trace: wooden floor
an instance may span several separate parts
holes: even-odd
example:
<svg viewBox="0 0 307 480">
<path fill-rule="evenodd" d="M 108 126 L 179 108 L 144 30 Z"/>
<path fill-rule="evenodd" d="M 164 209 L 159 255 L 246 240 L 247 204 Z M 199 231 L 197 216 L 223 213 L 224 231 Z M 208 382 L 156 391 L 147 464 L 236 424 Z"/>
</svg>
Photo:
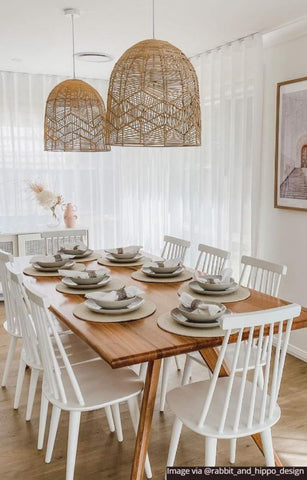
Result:
<svg viewBox="0 0 307 480">
<path fill-rule="evenodd" d="M 37 394 L 31 422 L 25 422 L 25 413 L 27 389 L 29 378 L 29 372 L 27 372 L 20 408 L 17 412 L 12 409 L 18 364 L 18 354 L 16 356 L 7 387 L 0 390 L 0 480 L 60 480 L 65 479 L 66 444 L 68 420 L 67 413 L 62 415 L 52 461 L 49 465 L 44 463 L 44 453 L 36 450 L 39 411 L 40 390 Z M 75 480 L 129 480 L 134 441 L 131 422 L 124 404 L 121 409 L 124 434 L 124 443 L 118 444 L 115 434 L 109 432 L 103 411 L 86 413 L 82 416 L 75 475 Z M 273 437 L 274 445 L 284 465 L 307 466 L 307 364 L 288 355 L 286 363 L 279 401 L 282 411 L 282 418 L 273 429 Z M 173 419 L 171 412 L 166 408 L 165 414 L 160 414 L 157 407 L 154 415 L 149 452 L 154 479 L 164 479 L 164 472 Z M 178 451 L 176 465 L 202 465 L 204 456 L 204 438 L 184 429 Z M 242 466 L 264 466 L 263 458 L 250 438 L 238 440 L 236 464 Z M 0 376 L 2 376 L 9 338 L 1 325 L 0 334 Z M 228 465 L 228 441 L 219 441 L 218 446 L 217 465 Z M 177 386 L 180 379 L 180 372 L 176 371 L 174 361 L 170 386 Z M 204 377 L 204 369 L 197 366 L 193 374 L 193 380 Z M 3 317 L 3 304 L 0 303 L 0 319 L 2 325 Z"/>
</svg>

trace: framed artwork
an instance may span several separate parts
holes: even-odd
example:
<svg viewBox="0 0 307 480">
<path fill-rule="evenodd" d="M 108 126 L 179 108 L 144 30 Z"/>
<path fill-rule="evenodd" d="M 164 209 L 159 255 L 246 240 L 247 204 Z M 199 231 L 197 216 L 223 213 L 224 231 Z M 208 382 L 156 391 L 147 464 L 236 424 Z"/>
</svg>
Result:
<svg viewBox="0 0 307 480">
<path fill-rule="evenodd" d="M 275 208 L 282 208 L 300 210 L 307 210 L 307 77 L 288 81 L 277 84 L 276 140 L 275 161 L 275 199 L 274 204 Z"/>
</svg>

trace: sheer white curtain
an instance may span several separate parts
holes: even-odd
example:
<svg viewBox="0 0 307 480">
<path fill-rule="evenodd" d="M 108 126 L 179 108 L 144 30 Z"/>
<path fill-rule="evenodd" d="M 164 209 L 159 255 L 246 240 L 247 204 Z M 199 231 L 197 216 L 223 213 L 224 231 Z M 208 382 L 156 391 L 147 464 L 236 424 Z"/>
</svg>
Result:
<svg viewBox="0 0 307 480">
<path fill-rule="evenodd" d="M 13 226 L 43 225 L 47 218 L 44 212 L 37 207 L 26 190 L 25 180 L 39 178 L 63 196 L 65 201 L 77 204 L 80 223 L 90 228 L 93 247 L 139 243 L 152 252 L 159 253 L 162 245 L 162 237 L 166 233 L 192 240 L 191 254 L 188 260 L 192 266 L 195 262 L 197 245 L 201 242 L 232 250 L 234 266 L 242 253 L 249 253 L 253 247 L 253 229 L 256 224 L 256 216 L 253 206 L 257 201 L 257 191 L 260 160 L 262 82 L 261 40 L 256 36 L 201 56 L 194 61 L 199 74 L 202 102 L 203 130 L 202 147 L 180 148 L 113 148 L 110 153 L 84 154 L 43 152 L 43 120 L 45 100 L 49 92 L 63 78 L 2 72 L 0 87 L 0 230 L 4 231 Z M 106 98 L 106 82 L 89 80 L 91 84 Z"/>
</svg>

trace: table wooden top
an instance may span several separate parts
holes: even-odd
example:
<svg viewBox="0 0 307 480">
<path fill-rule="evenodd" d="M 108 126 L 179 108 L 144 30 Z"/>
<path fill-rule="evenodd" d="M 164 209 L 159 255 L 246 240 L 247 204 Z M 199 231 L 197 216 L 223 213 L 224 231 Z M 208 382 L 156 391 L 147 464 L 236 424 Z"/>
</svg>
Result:
<svg viewBox="0 0 307 480">
<path fill-rule="evenodd" d="M 131 278 L 131 273 L 140 267 L 111 267 L 112 276 L 122 279 L 126 285 L 136 285 L 144 290 L 146 297 L 156 304 L 157 308 L 155 313 L 144 319 L 120 323 L 97 323 L 84 321 L 77 318 L 72 313 L 76 305 L 84 301 L 84 296 L 58 293 L 55 289 L 55 285 L 60 281 L 60 277 L 31 277 L 39 290 L 50 298 L 52 311 L 73 331 L 88 344 L 105 360 L 114 368 L 126 366 L 193 351 L 220 345 L 222 338 L 197 338 L 172 334 L 160 329 L 157 324 L 158 316 L 178 306 L 178 290 L 182 284 L 181 282 L 160 284 L 137 282 Z M 273 308 L 285 305 L 289 302 L 251 290 L 251 296 L 246 300 L 230 303 L 225 303 L 230 310 L 237 313 L 254 311 Z M 293 321 L 293 329 L 307 328 L 307 309 L 303 308 L 300 316 Z M 97 262 L 90 262 L 85 265 L 91 268 L 97 268 Z"/>
</svg>

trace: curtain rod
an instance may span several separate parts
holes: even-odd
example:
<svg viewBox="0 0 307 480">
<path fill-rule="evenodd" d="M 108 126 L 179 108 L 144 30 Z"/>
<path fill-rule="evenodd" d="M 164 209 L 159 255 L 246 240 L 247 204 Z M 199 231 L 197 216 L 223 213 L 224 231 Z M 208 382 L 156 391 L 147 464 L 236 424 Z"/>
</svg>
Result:
<svg viewBox="0 0 307 480">
<path fill-rule="evenodd" d="M 226 46 L 231 46 L 233 43 L 242 41 L 248 38 L 252 38 L 252 37 L 261 32 L 254 32 L 254 33 L 247 35 L 231 41 L 225 43 L 213 48 L 200 52 L 189 57 L 189 59 L 196 58 L 201 56 L 205 54 L 208 54 L 216 50 L 220 50 L 222 48 Z"/>
<path fill-rule="evenodd" d="M 211 49 L 205 50 L 189 57 L 189 59 L 191 59 L 199 57 L 204 54 L 207 54 L 213 52 L 214 50 L 218 50 L 224 47 L 225 46 L 229 46 L 234 43 L 238 41 L 242 41 L 257 34 L 261 34 L 263 35 L 275 32 L 276 31 L 284 28 L 291 27 L 291 26 L 307 20 L 307 15 L 300 17 L 288 22 L 282 24 L 278 26 L 270 28 L 271 29 L 264 29 L 228 42 L 225 43 Z"/>
</svg>

